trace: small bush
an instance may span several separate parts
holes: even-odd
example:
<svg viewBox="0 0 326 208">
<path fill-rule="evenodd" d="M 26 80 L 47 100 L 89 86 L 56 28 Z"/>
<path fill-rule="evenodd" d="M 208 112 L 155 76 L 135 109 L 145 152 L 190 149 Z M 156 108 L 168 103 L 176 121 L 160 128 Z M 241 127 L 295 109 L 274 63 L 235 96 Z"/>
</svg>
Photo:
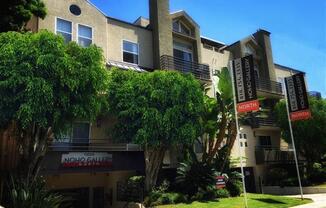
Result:
<svg viewBox="0 0 326 208">
<path fill-rule="evenodd" d="M 187 197 L 184 195 L 180 193 L 169 192 L 167 193 L 151 192 L 148 197 L 145 198 L 144 202 L 143 202 L 146 207 L 149 206 L 149 207 L 154 206 L 169 204 L 174 204 L 187 202 Z"/>
<path fill-rule="evenodd" d="M 226 198 L 230 197 L 230 194 L 228 190 L 223 188 L 224 189 L 217 189 L 215 192 L 215 197 L 218 198 Z"/>
<path fill-rule="evenodd" d="M 267 184 L 272 185 L 280 185 L 280 183 L 283 179 L 288 177 L 288 173 L 287 170 L 286 170 L 282 168 L 273 168 L 269 170 L 267 174 L 267 180 L 268 180 Z"/>
<path fill-rule="evenodd" d="M 309 172 L 309 176 L 308 176 L 310 181 L 314 183 L 320 183 L 326 181 L 326 167 L 322 167 L 324 166 L 320 163 L 314 163 L 311 170 Z"/>
<path fill-rule="evenodd" d="M 240 196 L 243 190 L 242 186 L 242 182 L 239 180 L 229 180 L 226 184 L 226 188 L 229 192 L 230 196 L 234 197 L 239 196 Z"/>
</svg>

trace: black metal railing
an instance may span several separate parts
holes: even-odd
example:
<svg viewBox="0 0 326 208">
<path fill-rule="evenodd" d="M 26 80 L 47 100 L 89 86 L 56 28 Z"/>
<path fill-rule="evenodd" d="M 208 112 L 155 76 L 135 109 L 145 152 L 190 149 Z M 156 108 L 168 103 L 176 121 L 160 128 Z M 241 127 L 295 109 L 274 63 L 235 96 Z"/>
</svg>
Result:
<svg viewBox="0 0 326 208">
<path fill-rule="evenodd" d="M 126 143 L 113 143 L 109 141 L 111 140 L 105 139 L 101 139 L 77 140 L 75 139 L 71 141 L 53 141 L 49 146 L 49 150 L 52 151 L 142 151 L 141 147 L 140 146 L 136 144 Z"/>
<path fill-rule="evenodd" d="M 210 70 L 208 65 L 184 60 L 176 57 L 166 55 L 162 55 L 160 59 L 161 68 L 163 69 L 170 70 L 176 70 L 185 73 L 191 73 L 198 79 L 208 81 L 211 79 Z"/>
<path fill-rule="evenodd" d="M 280 147 L 270 146 L 266 145 L 268 146 L 256 146 L 255 151 L 256 163 L 259 164 L 291 164 L 295 162 L 294 159 L 294 153 L 293 149 L 289 149 L 288 147 Z M 299 161 L 303 161 L 303 158 L 299 156 L 298 159 Z"/>
<path fill-rule="evenodd" d="M 258 90 L 260 90 L 274 93 L 282 95 L 283 94 L 282 85 L 281 83 L 267 79 L 261 78 L 256 78 L 256 86 Z"/>
</svg>

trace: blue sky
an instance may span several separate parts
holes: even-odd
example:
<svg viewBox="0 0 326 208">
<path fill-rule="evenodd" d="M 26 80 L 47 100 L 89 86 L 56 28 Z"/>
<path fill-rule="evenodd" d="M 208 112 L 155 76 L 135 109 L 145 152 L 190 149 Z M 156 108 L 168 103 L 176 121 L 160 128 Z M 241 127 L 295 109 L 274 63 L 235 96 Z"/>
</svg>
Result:
<svg viewBox="0 0 326 208">
<path fill-rule="evenodd" d="M 271 32 L 271 38 L 274 62 L 283 65 L 295 68 L 307 72 L 308 90 L 320 91 L 325 98 L 326 96 L 326 0 L 271 0 L 267 1 L 259 0 L 239 0 L 235 1 L 229 0 L 170 0 L 170 11 L 184 10 L 201 26 L 201 35 L 218 40 L 227 44 L 230 44 L 253 33 L 259 28 L 261 28 Z M 140 16 L 148 17 L 148 0 L 90 0 L 100 9 L 109 16 L 130 22 L 132 22 Z"/>
</svg>

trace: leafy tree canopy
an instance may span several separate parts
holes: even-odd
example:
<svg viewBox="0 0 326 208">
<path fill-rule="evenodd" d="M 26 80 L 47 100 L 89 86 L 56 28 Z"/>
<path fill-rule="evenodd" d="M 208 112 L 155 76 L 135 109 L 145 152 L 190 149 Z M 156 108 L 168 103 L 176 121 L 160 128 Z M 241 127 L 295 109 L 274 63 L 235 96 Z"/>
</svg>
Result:
<svg viewBox="0 0 326 208">
<path fill-rule="evenodd" d="M 152 73 L 140 73 L 129 71 L 123 71 L 115 69 L 110 72 L 108 99 L 110 111 L 117 115 L 119 121 L 117 125 L 116 133 L 120 138 L 130 140 L 140 145 L 153 147 L 174 145 L 184 143 L 190 143 L 199 136 L 200 126 L 200 113 L 203 109 L 203 93 L 197 80 L 190 75 L 186 75 L 170 71 L 156 71 Z"/>
<path fill-rule="evenodd" d="M 95 117 L 101 106 L 100 92 L 104 91 L 107 75 L 102 55 L 101 49 L 93 45 L 87 48 L 83 48 L 79 46 L 74 42 L 65 45 L 63 38 L 47 31 L 42 31 L 37 34 L 29 33 L 22 34 L 15 32 L 0 33 L 0 92 L 1 96 L 0 109 L 0 126 L 4 127 L 12 121 L 17 122 L 22 129 L 27 129 L 34 125 L 46 129 L 51 126 L 54 131 L 60 129 L 64 123 L 75 118 L 86 118 L 91 119 Z"/>
<path fill-rule="evenodd" d="M 110 112 L 117 116 L 118 121 L 115 127 L 115 137 L 133 142 L 143 146 L 144 150 L 146 179 L 145 177 L 145 188 L 148 192 L 155 186 L 159 170 L 163 161 L 165 151 L 170 147 L 185 144 L 191 144 L 200 134 L 201 123 L 200 116 L 204 106 L 203 93 L 200 84 L 192 75 L 186 74 L 187 75 L 172 71 L 157 71 L 150 73 L 142 73 L 113 69 L 110 74 L 109 81 L 108 104 L 109 102 Z"/>
<path fill-rule="evenodd" d="M 305 120 L 292 122 L 293 131 L 295 143 L 297 150 L 301 152 L 312 165 L 311 161 L 312 162 L 316 162 L 321 161 L 322 155 L 326 153 L 326 99 L 317 99 L 313 97 L 309 97 L 309 101 L 312 118 L 308 120 Z M 286 142 L 291 143 L 291 140 L 285 102 L 283 100 L 278 103 L 275 108 L 277 116 L 278 123 L 282 130 L 282 136 Z"/>
<path fill-rule="evenodd" d="M 46 10 L 45 5 L 42 0 L 5 0 L 1 2 L 0 13 L 0 32 L 15 31 L 22 31 L 27 22 L 31 19 L 33 15 L 37 17 L 44 18 L 46 15 Z"/>
</svg>

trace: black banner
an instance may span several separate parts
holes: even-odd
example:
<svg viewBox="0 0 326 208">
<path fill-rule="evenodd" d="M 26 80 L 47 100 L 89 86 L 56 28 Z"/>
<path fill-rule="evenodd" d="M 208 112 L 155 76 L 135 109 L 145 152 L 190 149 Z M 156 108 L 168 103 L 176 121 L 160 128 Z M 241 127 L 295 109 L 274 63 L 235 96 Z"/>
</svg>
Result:
<svg viewBox="0 0 326 208">
<path fill-rule="evenodd" d="M 233 70 L 234 83 L 237 103 L 240 103 L 255 100 L 257 99 L 256 84 L 256 82 L 254 74 L 254 70 L 253 59 L 252 55 L 250 55 L 245 57 L 233 60 L 232 62 Z"/>
<path fill-rule="evenodd" d="M 304 110 L 309 109 L 309 106 L 307 94 L 304 77 L 304 73 L 299 73 L 287 78 L 286 76 L 285 81 L 287 94 L 289 111 L 292 112 L 290 113 Z"/>
</svg>

